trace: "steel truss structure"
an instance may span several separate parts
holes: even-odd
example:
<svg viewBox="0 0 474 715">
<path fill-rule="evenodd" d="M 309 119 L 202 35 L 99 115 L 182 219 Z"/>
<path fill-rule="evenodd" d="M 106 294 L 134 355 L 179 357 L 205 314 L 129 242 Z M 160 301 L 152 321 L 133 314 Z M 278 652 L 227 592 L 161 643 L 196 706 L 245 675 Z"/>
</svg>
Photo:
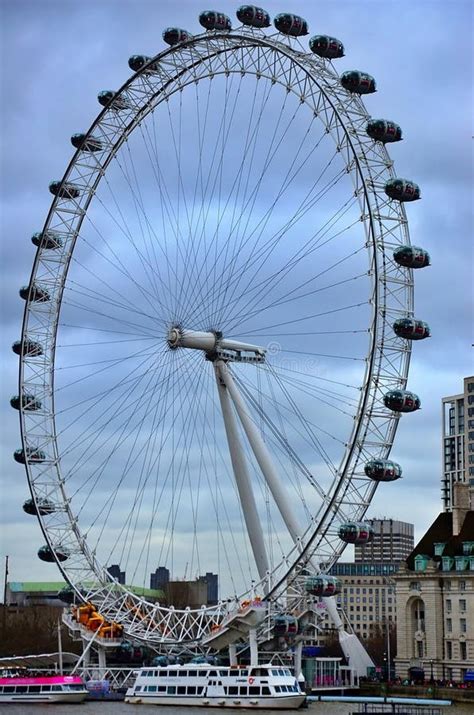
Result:
<svg viewBox="0 0 474 715">
<path fill-rule="evenodd" d="M 38 246 L 29 284 L 43 287 L 50 297 L 47 301 L 27 300 L 23 322 L 19 385 L 20 395 L 32 394 L 41 401 L 41 410 L 19 409 L 23 449 L 36 449 L 45 454 L 42 461 L 25 459 L 28 478 L 43 533 L 53 553 L 67 552 L 67 560 L 56 559 L 66 579 L 85 599 L 92 601 L 106 618 L 122 623 L 127 635 L 154 644 L 198 644 L 245 599 L 258 592 L 278 609 L 284 608 L 286 591 L 305 564 L 317 563 L 324 572 L 338 559 L 345 546 L 336 533 L 341 522 L 362 519 L 378 486 L 363 473 L 367 460 L 389 457 L 400 415 L 384 407 L 383 396 L 389 389 L 406 387 L 410 355 L 410 342 L 396 337 L 391 326 L 396 318 L 413 316 L 413 271 L 399 267 L 392 258 L 394 248 L 410 243 L 404 206 L 384 195 L 384 185 L 395 176 L 392 163 L 384 145 L 369 138 L 365 128 L 370 117 L 359 96 L 345 91 L 332 64 L 307 51 L 296 41 L 246 28 L 228 32 L 206 32 L 159 53 L 125 83 L 92 124 L 85 137 L 99 139 L 100 149 L 94 152 L 77 149 L 62 179 L 62 185 L 72 184 L 80 190 L 77 196 L 57 195 L 52 203 L 41 234 L 56 241 L 56 247 Z M 341 165 L 352 180 L 354 196 L 358 202 L 363 243 L 367 253 L 372 318 L 367 330 L 369 345 L 357 409 L 337 471 L 329 488 L 320 487 L 308 468 L 301 466 L 320 498 L 320 506 L 302 530 L 299 539 L 262 579 L 233 598 L 199 609 L 180 609 L 149 602 L 113 581 L 83 533 L 78 515 L 74 512 L 62 464 L 61 439 L 56 426 L 55 361 L 62 300 L 76 244 L 80 240 L 83 221 L 114 158 L 151 113 L 176 94 L 215 77 L 232 75 L 249 77 L 283 87 L 297 105 L 304 105 L 335 143 Z M 252 399 L 229 361 L 227 366 L 252 411 Z M 27 353 L 26 341 L 39 343 L 42 355 Z M 40 505 L 47 502 L 55 507 L 43 514 Z"/>
</svg>

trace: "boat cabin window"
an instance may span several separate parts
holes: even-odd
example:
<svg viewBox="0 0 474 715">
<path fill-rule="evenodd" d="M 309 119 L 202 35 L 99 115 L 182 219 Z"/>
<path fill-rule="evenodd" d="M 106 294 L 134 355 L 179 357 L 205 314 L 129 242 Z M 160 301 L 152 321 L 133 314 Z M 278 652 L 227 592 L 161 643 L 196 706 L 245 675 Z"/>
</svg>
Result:
<svg viewBox="0 0 474 715">
<path fill-rule="evenodd" d="M 212 670 L 208 672 L 208 676 L 211 677 L 216 677 L 218 674 L 216 670 Z"/>
<path fill-rule="evenodd" d="M 185 695 L 186 693 L 186 687 L 184 686 L 178 686 L 177 689 L 177 694 L 180 695 Z"/>
<path fill-rule="evenodd" d="M 167 694 L 170 695 L 175 695 L 176 693 L 176 687 L 174 686 L 168 686 L 167 690 Z"/>
<path fill-rule="evenodd" d="M 188 676 L 191 677 L 196 677 L 198 676 L 198 672 L 195 670 L 192 670 L 188 671 Z"/>
<path fill-rule="evenodd" d="M 16 693 L 26 693 L 27 691 L 27 686 L 16 686 Z"/>
<path fill-rule="evenodd" d="M 196 686 L 188 686 L 187 689 L 187 694 L 190 695 L 196 695 Z"/>
<path fill-rule="evenodd" d="M 239 669 L 230 669 L 229 674 L 229 676 L 237 677 L 240 676 L 241 672 Z"/>
<path fill-rule="evenodd" d="M 30 685 L 29 688 L 29 692 L 32 693 L 38 693 L 42 690 L 41 689 L 39 685 L 33 686 L 35 685 Z"/>
<path fill-rule="evenodd" d="M 249 695 L 259 695 L 260 693 L 260 687 L 256 686 L 252 686 L 248 688 Z"/>
<path fill-rule="evenodd" d="M 176 671 L 169 671 L 168 673 L 168 677 L 176 677 L 178 676 L 178 672 Z"/>
<path fill-rule="evenodd" d="M 270 695 L 270 691 L 269 687 L 265 686 L 263 686 L 262 689 L 262 695 Z"/>
</svg>

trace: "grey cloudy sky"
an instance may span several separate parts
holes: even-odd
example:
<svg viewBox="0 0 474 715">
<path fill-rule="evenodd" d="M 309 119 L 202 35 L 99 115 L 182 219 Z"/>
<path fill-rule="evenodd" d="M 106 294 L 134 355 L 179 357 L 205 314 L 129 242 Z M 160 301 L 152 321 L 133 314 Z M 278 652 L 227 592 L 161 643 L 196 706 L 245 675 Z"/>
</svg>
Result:
<svg viewBox="0 0 474 715">
<path fill-rule="evenodd" d="M 416 315 L 430 323 L 433 338 L 414 347 L 409 387 L 421 396 L 423 410 L 402 419 L 392 456 L 403 464 L 405 479 L 379 490 L 368 513 L 414 521 L 418 537 L 440 510 L 441 445 L 440 440 L 440 397 L 460 391 L 463 377 L 472 373 L 472 183 L 470 115 L 472 111 L 472 3 L 459 0 L 399 2 L 356 1 L 316 2 L 289 0 L 285 3 L 271 1 L 263 4 L 272 15 L 284 11 L 298 12 L 308 20 L 311 34 L 327 33 L 343 40 L 347 55 L 337 64 L 337 70 L 362 69 L 376 76 L 378 92 L 365 100 L 371 114 L 396 120 L 404 131 L 404 141 L 389 149 L 398 174 L 419 182 L 423 200 L 407 207 L 412 242 L 430 250 L 433 266 L 416 274 Z M 1 5 L 3 70 L 1 113 L 3 138 L 1 221 L 2 246 L 2 437 L 2 527 L 0 555 L 10 554 L 10 580 L 55 579 L 56 567 L 40 563 L 35 554 L 43 539 L 36 521 L 22 512 L 21 505 L 29 493 L 23 468 L 13 462 L 12 453 L 19 445 L 18 415 L 9 406 L 9 397 L 17 391 L 17 359 L 9 347 L 20 335 L 23 305 L 17 289 L 28 281 L 34 252 L 29 236 L 41 227 L 50 203 L 48 183 L 62 175 L 71 155 L 70 135 L 89 126 L 98 112 L 96 96 L 100 90 L 119 87 L 129 75 L 128 56 L 139 53 L 152 56 L 162 49 L 161 29 L 174 24 L 199 33 L 198 14 L 204 7 L 194 0 L 180 2 L 131 0 L 74 1 L 34 0 L 4 0 Z M 214 5 L 234 18 L 237 4 L 223 0 Z"/>
</svg>

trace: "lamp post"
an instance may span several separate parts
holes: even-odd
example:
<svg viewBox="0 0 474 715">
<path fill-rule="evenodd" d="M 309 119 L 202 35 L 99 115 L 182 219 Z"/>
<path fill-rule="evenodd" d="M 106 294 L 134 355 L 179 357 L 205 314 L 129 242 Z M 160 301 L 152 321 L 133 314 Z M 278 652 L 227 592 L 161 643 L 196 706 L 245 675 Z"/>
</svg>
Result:
<svg viewBox="0 0 474 715">
<path fill-rule="evenodd" d="M 433 663 L 434 663 L 433 659 L 431 659 L 429 660 L 430 668 L 430 682 L 432 685 L 434 681 L 433 672 Z"/>
</svg>

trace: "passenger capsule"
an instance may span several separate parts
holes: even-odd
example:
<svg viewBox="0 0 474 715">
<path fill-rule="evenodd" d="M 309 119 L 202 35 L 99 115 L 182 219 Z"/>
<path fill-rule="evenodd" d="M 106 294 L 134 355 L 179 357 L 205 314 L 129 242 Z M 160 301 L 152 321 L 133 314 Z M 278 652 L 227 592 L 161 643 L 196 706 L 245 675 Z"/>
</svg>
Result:
<svg viewBox="0 0 474 715">
<path fill-rule="evenodd" d="M 213 11 L 203 11 L 199 16 L 199 23 L 207 30 L 232 30 L 231 22 L 230 18 L 224 14 L 219 12 Z"/>
<path fill-rule="evenodd" d="M 21 397 L 18 395 L 13 396 L 10 400 L 10 404 L 14 409 L 18 410 L 22 409 L 25 411 L 36 411 L 41 409 L 42 405 L 41 401 L 37 399 L 34 395 L 28 393 L 24 393 Z"/>
<path fill-rule="evenodd" d="M 365 474 L 371 479 L 378 482 L 392 482 L 402 477 L 402 469 L 399 464 L 389 460 L 379 459 L 377 460 L 371 460 L 365 464 L 364 469 Z"/>
<path fill-rule="evenodd" d="M 371 119 L 366 126 L 366 131 L 369 137 L 377 141 L 385 143 L 399 142 L 402 138 L 402 131 L 399 125 L 391 121 L 383 119 Z"/>
<path fill-rule="evenodd" d="M 291 36 L 302 36 L 308 34 L 308 23 L 300 16 L 288 13 L 283 13 L 277 15 L 274 19 L 274 24 L 277 30 L 283 34 Z"/>
<path fill-rule="evenodd" d="M 273 629 L 274 635 L 279 637 L 292 636 L 298 634 L 298 620 L 294 616 L 288 615 L 281 615 L 275 617 L 273 624 Z"/>
<path fill-rule="evenodd" d="M 49 184 L 49 189 L 50 193 L 51 193 L 59 198 L 69 199 L 73 199 L 77 198 L 80 194 L 80 188 L 74 184 L 69 182 L 54 181 Z"/>
<path fill-rule="evenodd" d="M 389 198 L 402 202 L 414 201 L 420 199 L 420 189 L 418 185 L 411 181 L 399 178 L 395 178 L 390 180 L 385 184 L 384 191 Z"/>
<path fill-rule="evenodd" d="M 35 302 L 47 302 L 50 300 L 50 296 L 47 290 L 34 283 L 30 286 L 24 286 L 20 288 L 19 293 L 20 297 L 25 300 L 29 300 Z"/>
<path fill-rule="evenodd" d="M 430 337 L 431 334 L 429 326 L 426 322 L 419 320 L 408 318 L 402 318 L 396 320 L 393 325 L 394 332 L 399 337 L 409 340 L 421 340 Z"/>
<path fill-rule="evenodd" d="M 396 249 L 393 254 L 394 260 L 401 266 L 414 269 L 426 267 L 430 265 L 430 256 L 428 252 L 422 248 L 414 246 L 404 245 Z"/>
<path fill-rule="evenodd" d="M 141 69 L 150 62 L 152 58 L 142 55 L 134 55 L 129 58 L 128 63 L 130 68 L 136 72 Z M 152 64 L 144 71 L 149 72 L 156 71 L 156 64 Z"/>
<path fill-rule="evenodd" d="M 62 247 L 63 243 L 62 238 L 53 231 L 49 230 L 45 232 L 35 232 L 31 238 L 32 243 L 36 246 L 43 249 L 56 249 Z"/>
<path fill-rule="evenodd" d="M 256 28 L 270 27 L 271 22 L 269 14 L 262 8 L 251 5 L 243 5 L 235 12 L 238 19 L 242 24 Z"/>
<path fill-rule="evenodd" d="M 102 150 L 103 146 L 100 140 L 92 136 L 87 137 L 84 133 L 77 133 L 71 136 L 71 142 L 74 147 L 83 151 L 90 152 L 94 152 Z"/>
<path fill-rule="evenodd" d="M 12 346 L 12 349 L 15 354 L 20 355 L 32 357 L 37 357 L 43 355 L 43 350 L 41 344 L 27 339 L 23 341 L 15 341 Z M 21 348 L 23 343 L 23 349 Z"/>
<path fill-rule="evenodd" d="M 334 577 L 329 575 L 322 575 L 320 576 L 312 576 L 307 579 L 305 585 L 305 590 L 313 595 L 325 597 L 337 595 L 341 592 L 342 586 L 340 581 Z"/>
<path fill-rule="evenodd" d="M 31 447 L 27 447 L 25 453 L 25 450 L 21 449 L 16 450 L 13 455 L 15 461 L 22 464 L 31 463 L 40 463 L 45 461 L 46 457 L 45 453 L 38 449 Z"/>
<path fill-rule="evenodd" d="M 162 36 L 164 41 L 171 46 L 175 45 L 182 42 L 192 39 L 192 34 L 182 29 L 175 27 L 170 27 L 163 30 Z"/>
<path fill-rule="evenodd" d="M 360 71 L 354 70 L 352 71 L 347 71 L 341 74 L 340 78 L 340 82 L 343 87 L 350 92 L 361 95 L 362 94 L 368 94 L 376 92 L 376 86 L 375 79 L 370 75 Z"/>
<path fill-rule="evenodd" d="M 312 52 L 322 58 L 329 59 L 334 59 L 344 57 L 344 46 L 338 39 L 324 35 L 315 35 L 309 41 L 309 47 Z"/>
<path fill-rule="evenodd" d="M 67 549 L 63 547 L 59 546 L 54 549 L 54 552 L 48 545 L 44 545 L 38 550 L 37 554 L 40 560 L 50 563 L 54 563 L 56 559 L 61 562 L 66 561 L 69 557 L 69 553 Z"/>
<path fill-rule="evenodd" d="M 128 102 L 124 97 L 113 91 L 109 90 L 104 90 L 99 93 L 97 98 L 100 104 L 105 107 L 110 106 L 111 109 L 118 111 L 126 109 L 130 106 Z"/>
<path fill-rule="evenodd" d="M 394 411 L 397 412 L 407 413 L 417 411 L 421 406 L 421 399 L 415 394 L 406 390 L 400 390 L 393 390 L 385 394 L 383 399 L 385 406 Z"/>
<path fill-rule="evenodd" d="M 22 507 L 24 512 L 30 515 L 37 516 L 38 514 L 43 515 L 54 513 L 55 507 L 53 503 L 48 500 L 44 499 L 37 500 L 37 504 L 35 504 L 34 500 L 31 498 L 24 502 Z"/>
<path fill-rule="evenodd" d="M 350 544 L 361 545 L 366 544 L 373 540 L 374 536 L 373 528 L 370 524 L 362 522 L 349 522 L 341 525 L 338 531 L 339 538 L 346 543 Z"/>
</svg>

